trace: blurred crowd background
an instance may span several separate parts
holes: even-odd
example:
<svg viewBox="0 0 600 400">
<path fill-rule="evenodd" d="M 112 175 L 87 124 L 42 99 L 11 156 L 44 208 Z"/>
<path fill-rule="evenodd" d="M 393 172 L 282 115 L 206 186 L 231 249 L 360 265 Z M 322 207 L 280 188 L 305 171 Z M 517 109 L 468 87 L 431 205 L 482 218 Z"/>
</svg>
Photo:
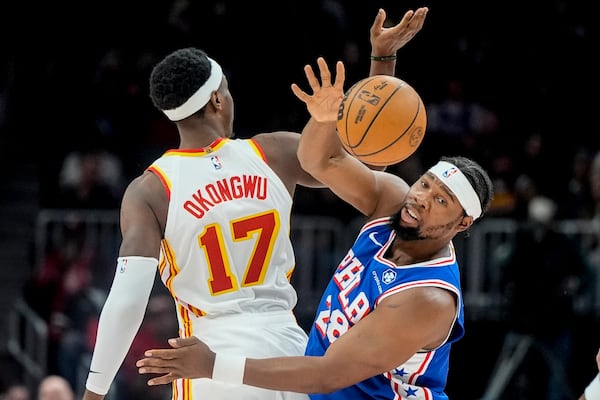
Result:
<svg viewBox="0 0 600 400">
<path fill-rule="evenodd" d="M 234 128 L 237 138 L 275 130 L 301 131 L 309 114 L 289 89 L 293 81 L 306 88 L 303 66 L 322 55 L 330 62 L 345 61 L 348 86 L 369 74 L 369 29 L 380 6 L 386 10 L 390 24 L 396 24 L 406 10 L 425 5 L 431 9 L 419 35 L 398 53 L 397 76 L 411 84 L 421 95 L 429 114 L 427 132 L 421 148 L 404 163 L 390 168 L 411 182 L 442 155 L 468 155 L 484 165 L 494 180 L 496 196 L 486 224 L 468 240 L 506 235 L 501 246 L 476 241 L 464 246 L 466 284 L 474 295 L 467 304 L 467 336 L 455 347 L 447 392 L 455 399 L 574 399 L 595 373 L 594 356 L 600 341 L 600 148 L 598 33 L 589 1 L 561 0 L 514 3 L 465 0 L 448 2 L 313 0 L 272 2 L 161 0 L 152 2 L 107 0 L 95 2 L 4 2 L 0 7 L 0 164 L 4 173 L 0 183 L 0 287 L 3 319 L 0 340 L 0 392 L 7 395 L 13 385 L 23 385 L 33 399 L 42 376 L 56 374 L 67 379 L 75 393 L 82 393 L 81 371 L 92 344 L 97 314 L 111 281 L 118 240 L 118 208 L 125 185 L 167 149 L 178 147 L 177 130 L 150 103 L 147 83 L 152 65 L 177 47 L 199 46 L 224 67 L 236 105 Z M 314 252 L 310 267 L 321 275 L 302 278 L 315 286 L 326 279 L 338 256 L 327 244 L 320 226 L 337 227 L 352 238 L 360 221 L 358 214 L 326 190 L 298 190 L 293 215 L 300 226 L 296 246 L 300 261 L 305 253 Z M 157 284 L 145 324 L 130 355 L 135 360 L 140 351 L 177 333 L 171 302 Z M 123 367 L 114 400 L 167 398 L 164 391 L 146 388 L 134 369 Z M 34 329 L 44 340 L 42 364 L 22 355 L 29 346 L 25 326 L 38 319 L 43 328 Z M 322 239 L 315 245 L 305 246 L 305 232 Z M 488 283 L 474 287 L 474 283 L 493 281 L 496 298 L 487 293 Z M 346 247 L 346 236 L 335 247 Z"/>
</svg>

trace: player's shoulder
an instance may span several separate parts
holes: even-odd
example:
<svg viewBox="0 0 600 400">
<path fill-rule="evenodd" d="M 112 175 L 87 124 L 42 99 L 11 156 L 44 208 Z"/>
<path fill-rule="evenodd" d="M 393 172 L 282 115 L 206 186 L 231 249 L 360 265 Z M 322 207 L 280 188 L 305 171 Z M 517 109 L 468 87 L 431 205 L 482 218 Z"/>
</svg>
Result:
<svg viewBox="0 0 600 400">
<path fill-rule="evenodd" d="M 292 163 L 297 164 L 297 150 L 300 138 L 300 134 L 296 132 L 286 131 L 275 131 L 273 132 L 257 134 L 251 138 L 263 152 L 271 166 L 276 168 L 276 166 L 280 164 L 288 166 Z"/>
<path fill-rule="evenodd" d="M 298 144 L 301 135 L 297 132 L 287 131 L 276 131 L 272 132 L 268 132 L 258 133 L 250 138 L 263 147 L 272 147 L 276 148 L 281 145 Z"/>
<path fill-rule="evenodd" d="M 149 199 L 154 197 L 164 191 L 163 185 L 159 177 L 154 172 L 147 170 L 131 180 L 127 187 L 125 194 L 129 196 L 134 196 L 138 198 L 144 198 Z"/>
<path fill-rule="evenodd" d="M 376 219 L 384 216 L 388 216 L 396 212 L 401 206 L 410 188 L 409 184 L 402 178 L 394 173 L 383 171 L 373 171 L 377 181 L 378 190 L 381 195 L 379 202 L 378 200 L 377 208 L 374 213 L 370 216 L 370 219 Z"/>
</svg>

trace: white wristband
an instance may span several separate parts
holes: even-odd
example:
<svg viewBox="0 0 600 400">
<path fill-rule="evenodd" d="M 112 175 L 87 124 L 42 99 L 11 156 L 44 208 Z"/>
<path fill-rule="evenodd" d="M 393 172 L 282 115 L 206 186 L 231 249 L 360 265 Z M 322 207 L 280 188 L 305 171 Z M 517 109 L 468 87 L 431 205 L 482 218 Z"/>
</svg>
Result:
<svg viewBox="0 0 600 400">
<path fill-rule="evenodd" d="M 586 388 L 584 393 L 585 395 L 586 400 L 600 400 L 600 374 L 598 374 Z"/>
<path fill-rule="evenodd" d="M 212 379 L 226 383 L 237 384 L 243 384 L 245 365 L 246 358 L 242 356 L 223 353 L 216 353 L 213 369 Z"/>
</svg>

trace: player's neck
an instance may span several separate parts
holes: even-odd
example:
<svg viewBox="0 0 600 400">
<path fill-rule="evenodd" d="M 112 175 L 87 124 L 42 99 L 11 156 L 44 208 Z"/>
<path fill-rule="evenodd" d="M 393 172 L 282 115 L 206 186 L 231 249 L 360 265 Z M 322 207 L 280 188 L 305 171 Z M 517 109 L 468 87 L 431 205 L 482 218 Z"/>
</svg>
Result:
<svg viewBox="0 0 600 400">
<path fill-rule="evenodd" d="M 385 258 L 397 265 L 406 265 L 420 263 L 428 261 L 437 258 L 448 256 L 451 254 L 447 244 L 441 246 L 437 243 L 433 243 L 429 244 L 421 240 L 405 241 L 396 236 L 393 242 L 385 253 Z"/>
</svg>

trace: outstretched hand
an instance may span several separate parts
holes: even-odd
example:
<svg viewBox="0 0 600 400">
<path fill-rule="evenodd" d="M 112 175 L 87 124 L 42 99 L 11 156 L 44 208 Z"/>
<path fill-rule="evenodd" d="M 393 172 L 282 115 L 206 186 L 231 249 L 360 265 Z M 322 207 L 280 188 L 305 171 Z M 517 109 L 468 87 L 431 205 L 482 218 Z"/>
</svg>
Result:
<svg viewBox="0 0 600 400">
<path fill-rule="evenodd" d="M 386 19 L 386 13 L 383 9 L 379 9 L 378 13 L 370 30 L 370 41 L 372 50 L 372 54 L 382 56 L 393 55 L 416 35 L 421 29 L 423 25 L 428 11 L 428 7 L 419 7 L 415 11 L 411 10 L 406 12 L 400 22 L 395 26 L 388 28 L 384 27 L 384 23 Z"/>
<path fill-rule="evenodd" d="M 291 86 L 293 93 L 302 101 L 306 104 L 307 108 L 313 119 L 319 122 L 332 122 L 337 121 L 340 105 L 344 95 L 344 91 L 345 71 L 343 63 L 339 60 L 336 64 L 336 74 L 334 83 L 332 85 L 332 75 L 324 58 L 320 57 L 316 60 L 319 67 L 320 81 L 316 76 L 311 65 L 306 65 L 304 69 L 308 82 L 314 94 L 309 95 L 294 83 Z"/>
<path fill-rule="evenodd" d="M 172 348 L 170 349 L 156 349 L 145 351 L 145 358 L 138 360 L 136 364 L 139 374 L 163 374 L 160 376 L 149 379 L 148 386 L 167 384 L 177 379 L 184 378 L 208 378 L 212 377 L 215 354 L 207 345 L 196 337 L 193 336 L 188 338 L 172 338 L 167 341 Z"/>
</svg>

